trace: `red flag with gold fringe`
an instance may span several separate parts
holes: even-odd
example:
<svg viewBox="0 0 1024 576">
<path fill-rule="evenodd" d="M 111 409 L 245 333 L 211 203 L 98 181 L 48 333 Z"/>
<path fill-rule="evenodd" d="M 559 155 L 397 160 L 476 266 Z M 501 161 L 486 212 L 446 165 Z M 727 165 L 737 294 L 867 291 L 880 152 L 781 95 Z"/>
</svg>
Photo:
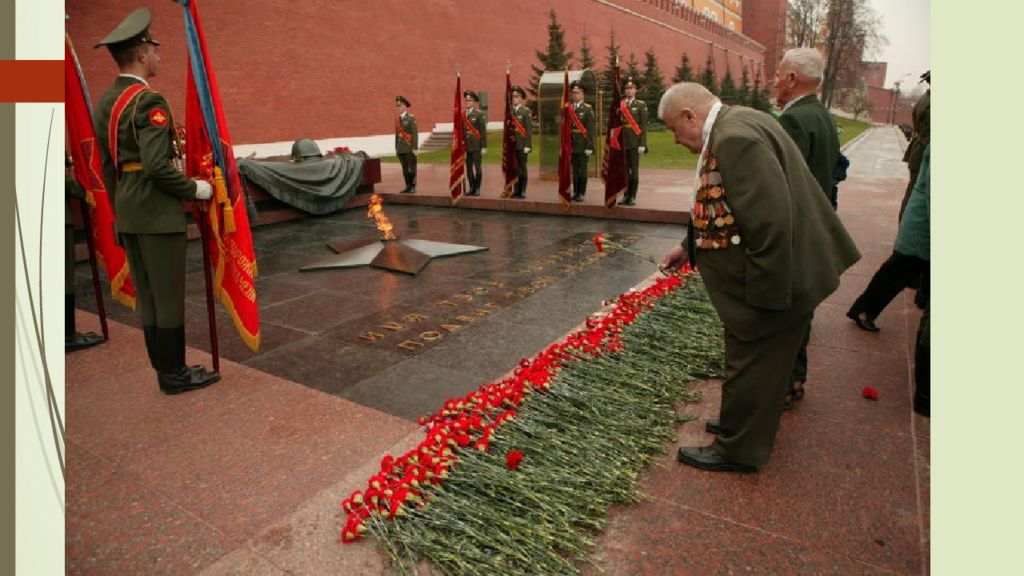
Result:
<svg viewBox="0 0 1024 576">
<path fill-rule="evenodd" d="M 572 156 L 572 120 L 571 116 L 572 110 L 570 98 L 568 69 L 564 74 L 562 100 L 562 114 L 560 134 L 558 181 L 558 193 L 563 207 L 570 207 L 572 172 L 571 160 Z"/>
<path fill-rule="evenodd" d="M 461 75 L 457 75 L 457 80 L 454 99 L 453 133 L 450 151 L 450 175 L 449 188 L 453 204 L 457 203 L 463 195 L 465 186 L 466 174 L 466 155 L 465 132 L 466 120 L 462 105 Z"/>
<path fill-rule="evenodd" d="M 515 119 L 513 115 L 513 110 L 510 71 L 506 70 L 505 111 L 503 127 L 502 169 L 505 183 L 500 197 L 506 198 L 510 196 L 518 179 L 518 157 L 516 153 L 515 130 Z"/>
<path fill-rule="evenodd" d="M 615 206 L 618 197 L 625 192 L 628 178 L 625 153 L 622 144 L 622 120 L 619 110 L 621 100 L 620 87 L 620 72 L 616 61 L 612 93 L 609 104 L 608 123 L 605 152 L 601 168 L 601 178 L 605 185 L 605 206 L 609 208 Z"/>
<path fill-rule="evenodd" d="M 72 157 L 75 178 L 85 191 L 87 204 L 92 214 L 91 223 L 92 229 L 85 232 L 91 235 L 96 256 L 106 269 L 112 297 L 131 308 L 135 307 L 136 294 L 132 283 L 124 250 L 114 241 L 114 217 L 109 194 L 103 179 L 99 145 L 95 135 L 91 110 L 84 79 L 80 71 L 78 60 L 69 36 L 65 35 L 65 119 L 68 136 L 67 147 Z"/>
<path fill-rule="evenodd" d="M 214 195 L 209 211 L 196 216 L 206 218 L 211 233 L 205 239 L 209 248 L 214 276 L 215 293 L 229 313 L 242 340 L 253 350 L 258 350 L 260 343 L 259 313 L 255 287 L 257 268 L 246 204 L 218 89 L 201 24 L 196 0 L 175 0 L 185 7 L 185 30 L 189 51 L 189 68 L 186 98 L 186 175 L 210 180 L 214 187 Z"/>
</svg>

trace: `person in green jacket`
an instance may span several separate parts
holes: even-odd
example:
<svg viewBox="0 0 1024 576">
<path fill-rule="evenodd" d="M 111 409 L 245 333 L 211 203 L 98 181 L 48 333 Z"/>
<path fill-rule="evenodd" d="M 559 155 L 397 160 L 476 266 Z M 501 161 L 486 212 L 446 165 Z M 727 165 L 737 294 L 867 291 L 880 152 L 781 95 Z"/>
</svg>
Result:
<svg viewBox="0 0 1024 576">
<path fill-rule="evenodd" d="M 396 152 L 401 164 L 405 185 L 401 193 L 415 193 L 416 178 L 417 172 L 418 135 L 416 119 L 408 110 L 411 106 L 409 100 L 400 95 L 395 98 L 398 115 L 396 119 L 395 138 Z"/>
<path fill-rule="evenodd" d="M 922 163 L 924 150 L 930 144 L 930 70 L 921 75 L 921 81 L 928 84 L 929 88 L 916 102 L 912 112 L 913 134 L 902 160 L 908 163 L 909 179 L 905 194 L 900 206 L 899 217 L 901 221 L 910 196 L 918 178 L 918 173 Z"/>
<path fill-rule="evenodd" d="M 464 140 L 466 147 L 466 157 L 467 177 L 470 188 L 466 196 L 479 196 L 482 182 L 482 155 L 487 153 L 487 137 L 486 116 L 479 108 L 479 97 L 474 91 L 466 90 L 464 94 L 466 125 Z"/>
<path fill-rule="evenodd" d="M 829 111 L 818 98 L 816 93 L 824 74 L 824 59 L 819 51 L 811 48 L 794 48 L 786 52 L 777 68 L 773 88 L 776 104 L 783 110 L 777 119 L 797 146 L 825 196 L 835 210 L 837 206 L 836 188 L 834 182 L 840 147 L 836 125 Z M 793 401 L 803 398 L 807 374 L 807 346 L 810 334 L 810 327 L 799 350 L 793 372 L 790 389 L 785 402 L 785 408 L 791 408 Z"/>
<path fill-rule="evenodd" d="M 632 77 L 628 77 L 624 83 L 623 90 L 626 96 L 621 100 L 619 111 L 622 123 L 622 143 L 626 158 L 628 182 L 627 189 L 621 205 L 626 206 L 631 206 L 635 205 L 639 182 L 639 154 L 647 152 L 647 137 L 648 109 L 646 103 L 636 98 L 639 82 Z"/>
<path fill-rule="evenodd" d="M 575 81 L 570 84 L 572 102 L 570 111 L 572 123 L 571 127 L 572 149 L 571 155 L 573 192 L 572 201 L 577 202 L 583 202 L 586 193 L 588 161 L 594 150 L 594 134 L 596 129 L 595 114 L 593 108 L 588 104 L 584 102 L 585 94 L 583 83 L 579 81 Z"/>
<path fill-rule="evenodd" d="M 71 170 L 71 157 L 66 155 L 65 206 L 65 273 L 65 352 L 70 352 L 94 346 L 105 341 L 103 337 L 93 332 L 78 332 L 76 328 L 75 309 L 75 288 L 74 281 L 75 259 L 75 235 L 71 199 L 84 200 L 85 192 L 75 179 Z M 80 205 L 82 209 L 86 209 L 84 205 Z"/>
<path fill-rule="evenodd" d="M 839 286 L 840 275 L 860 258 L 860 253 L 824 195 L 796 145 L 772 116 L 746 107 L 727 107 L 702 85 L 686 81 L 670 87 L 661 100 L 658 113 L 679 144 L 700 155 L 698 184 L 686 239 L 663 256 L 662 267 L 677 268 L 688 260 L 698 267 L 711 300 L 725 328 L 726 379 L 723 384 L 720 420 L 709 427 L 718 435 L 710 446 L 680 447 L 678 460 L 703 470 L 753 472 L 767 463 L 777 430 L 798 349 L 808 329 L 813 309 Z"/>
<path fill-rule="evenodd" d="M 97 136 L 100 146 L 104 180 L 112 198 L 119 243 L 124 247 L 137 297 L 149 360 L 157 374 L 159 387 L 165 394 L 175 394 L 208 386 L 220 379 L 220 375 L 201 366 L 186 366 L 185 361 L 184 296 L 185 290 L 186 220 L 183 202 L 205 201 L 213 197 L 210 183 L 185 177 L 177 165 L 178 153 L 174 143 L 176 135 L 170 109 L 164 97 L 150 87 L 149 80 L 157 74 L 160 58 L 157 52 L 158 43 L 149 32 L 150 12 L 143 7 L 133 12 L 95 46 L 107 46 L 121 73 L 103 94 L 96 109 Z M 205 209 L 207 202 L 199 202 L 196 208 Z"/>
</svg>

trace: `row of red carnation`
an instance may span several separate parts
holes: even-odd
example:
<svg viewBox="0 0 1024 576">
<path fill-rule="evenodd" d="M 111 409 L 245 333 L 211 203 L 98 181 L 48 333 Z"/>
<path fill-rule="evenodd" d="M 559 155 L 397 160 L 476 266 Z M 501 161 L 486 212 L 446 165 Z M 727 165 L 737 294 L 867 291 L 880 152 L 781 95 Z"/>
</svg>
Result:
<svg viewBox="0 0 1024 576">
<path fill-rule="evenodd" d="M 370 478 L 364 491 L 357 491 L 340 503 L 348 518 L 341 532 L 341 541 L 348 543 L 358 540 L 366 530 L 365 521 L 372 516 L 387 519 L 404 516 L 409 507 L 423 507 L 430 498 L 429 487 L 441 484 L 457 464 L 459 451 L 467 448 L 490 452 L 495 430 L 504 423 L 515 418 L 525 399 L 533 393 L 545 394 L 560 366 L 580 358 L 595 357 L 622 349 L 621 331 L 659 299 L 683 285 L 688 266 L 679 273 L 660 278 L 645 289 L 619 295 L 608 313 L 596 319 L 588 317 L 584 328 L 549 346 L 531 359 L 523 358 L 510 375 L 500 381 L 489 383 L 463 397 L 447 400 L 437 413 L 418 419 L 428 432 L 418 446 L 397 458 L 387 455 L 382 459 L 379 472 Z M 506 465 L 511 470 L 517 469 L 524 455 L 520 450 L 510 450 L 506 455 Z"/>
</svg>

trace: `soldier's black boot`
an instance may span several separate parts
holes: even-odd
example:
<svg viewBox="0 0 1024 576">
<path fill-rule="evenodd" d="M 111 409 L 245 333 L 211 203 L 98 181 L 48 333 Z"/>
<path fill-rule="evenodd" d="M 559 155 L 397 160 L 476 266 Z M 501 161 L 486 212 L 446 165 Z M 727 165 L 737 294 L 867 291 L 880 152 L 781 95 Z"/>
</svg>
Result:
<svg viewBox="0 0 1024 576">
<path fill-rule="evenodd" d="M 103 342 L 105 338 L 92 332 L 80 333 L 75 330 L 75 298 L 74 294 L 66 294 L 65 299 L 65 353 L 70 352 L 94 346 Z"/>
<path fill-rule="evenodd" d="M 190 367 L 185 365 L 185 351 L 184 326 L 173 328 L 156 328 L 157 341 L 159 345 L 157 356 L 159 362 L 158 379 L 161 391 L 169 395 L 173 395 L 206 387 L 220 380 L 219 372 L 207 371 L 203 366 L 196 366 Z"/>
<path fill-rule="evenodd" d="M 143 325 L 143 329 L 147 353 L 152 367 L 159 372 L 160 363 L 157 356 L 159 346 L 157 340 L 157 329 L 155 325 Z"/>
</svg>

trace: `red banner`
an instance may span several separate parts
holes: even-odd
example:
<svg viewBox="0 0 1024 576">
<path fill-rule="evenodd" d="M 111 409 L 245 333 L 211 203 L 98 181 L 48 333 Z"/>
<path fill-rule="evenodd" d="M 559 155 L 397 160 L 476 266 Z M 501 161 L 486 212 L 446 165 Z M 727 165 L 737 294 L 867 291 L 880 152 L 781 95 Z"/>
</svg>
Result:
<svg viewBox="0 0 1024 576">
<path fill-rule="evenodd" d="M 206 179 L 214 185 L 214 196 L 208 212 L 194 214 L 198 218 L 206 218 L 211 232 L 206 238 L 214 272 L 214 291 L 231 316 L 239 335 L 250 349 L 258 350 L 260 343 L 259 313 L 254 282 L 257 267 L 245 200 L 238 174 L 234 153 L 200 19 L 196 0 L 187 0 L 187 10 L 195 29 L 195 37 L 188 40 L 197 42 L 202 63 L 195 63 L 190 53 L 186 101 L 186 175 Z M 210 132 L 218 134 L 218 154 L 214 154 Z M 197 64 L 203 77 L 195 78 Z M 214 126 L 210 126 L 207 119 L 211 115 Z M 201 95 L 199 89 L 206 84 Z M 204 116 L 204 100 L 207 105 Z"/>
<path fill-rule="evenodd" d="M 461 75 L 458 74 L 454 98 L 453 123 L 453 133 L 450 151 L 450 173 L 449 188 L 453 204 L 457 203 L 463 195 L 465 186 L 466 172 L 466 154 L 465 133 L 466 119 L 462 106 Z"/>
<path fill-rule="evenodd" d="M 601 178 L 605 185 L 605 205 L 609 208 L 615 206 L 618 197 L 625 192 L 628 177 L 625 154 L 622 145 L 622 121 L 618 109 L 621 101 L 620 88 L 620 75 L 618 67 L 616 67 L 608 117 L 608 129 L 604 156 L 601 169 Z"/>
<path fill-rule="evenodd" d="M 566 70 L 564 74 L 562 101 L 562 118 L 560 134 L 558 181 L 558 191 L 560 199 L 564 207 L 570 206 L 572 174 L 571 160 L 572 156 L 572 119 L 573 109 L 570 100 L 570 95 L 568 71 Z"/>
<path fill-rule="evenodd" d="M 501 195 L 504 199 L 510 196 L 518 179 L 518 158 L 516 153 L 515 130 L 516 121 L 513 112 L 510 72 L 506 71 L 505 109 L 503 135 L 502 169 L 505 182 Z"/>
<path fill-rule="evenodd" d="M 67 146 L 73 160 L 75 178 L 85 191 L 87 204 L 92 214 L 91 221 L 92 229 L 86 232 L 91 235 L 96 256 L 106 270 L 112 298 L 134 309 L 136 294 L 130 278 L 129 269 L 124 250 L 116 244 L 114 237 L 114 217 L 109 195 L 103 180 L 99 144 L 96 138 L 83 77 L 79 74 L 78 61 L 69 37 L 66 35 L 64 68 L 65 118 L 68 137 Z"/>
</svg>

